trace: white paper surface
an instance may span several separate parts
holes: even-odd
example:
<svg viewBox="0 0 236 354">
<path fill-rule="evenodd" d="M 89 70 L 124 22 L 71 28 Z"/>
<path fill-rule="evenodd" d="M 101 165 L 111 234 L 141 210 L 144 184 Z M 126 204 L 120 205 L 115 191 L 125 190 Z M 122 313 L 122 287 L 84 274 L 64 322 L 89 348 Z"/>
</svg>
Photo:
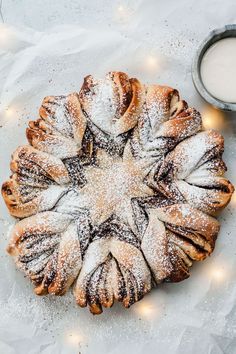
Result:
<svg viewBox="0 0 236 354">
<path fill-rule="evenodd" d="M 202 112 L 206 125 L 220 128 L 225 137 L 225 150 L 224 159 L 228 167 L 228 177 L 236 185 L 236 114 L 221 114 L 213 111 L 209 117 L 209 107 L 200 99 L 193 86 L 191 78 L 191 63 L 197 46 L 210 30 L 236 21 L 235 0 L 219 1 L 190 0 L 146 1 L 71 1 L 64 2 L 32 1 L 12 1 L 3 2 L 2 12 L 5 25 L 0 28 L 0 101 L 1 105 L 0 152 L 0 183 L 6 180 L 10 174 L 9 165 L 11 154 L 17 146 L 26 143 L 25 130 L 28 120 L 37 118 L 37 111 L 44 96 L 62 94 L 79 90 L 84 76 L 91 74 L 102 75 L 108 71 L 115 70 L 125 71 L 131 76 L 137 77 L 144 82 L 166 84 L 176 87 L 187 102 Z M 92 316 L 87 309 L 77 308 L 71 293 L 61 298 L 34 296 L 30 282 L 15 267 L 12 259 L 5 252 L 9 231 L 14 222 L 1 199 L 0 227 L 1 232 L 0 253 L 0 354 L 7 354 L 143 354 L 193 354 L 197 353 L 236 354 L 236 197 L 220 216 L 222 224 L 215 251 L 212 256 L 202 263 L 193 265 L 190 278 L 182 283 L 161 285 L 143 300 L 126 310 L 119 304 L 97 317 Z"/>
</svg>

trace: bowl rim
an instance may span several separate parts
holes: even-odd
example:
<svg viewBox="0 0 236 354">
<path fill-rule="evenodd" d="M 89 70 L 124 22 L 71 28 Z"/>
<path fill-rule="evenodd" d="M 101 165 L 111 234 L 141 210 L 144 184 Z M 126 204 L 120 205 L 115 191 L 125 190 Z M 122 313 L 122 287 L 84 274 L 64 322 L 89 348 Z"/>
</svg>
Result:
<svg viewBox="0 0 236 354">
<path fill-rule="evenodd" d="M 212 30 L 206 38 L 202 42 L 198 48 L 194 57 L 192 65 L 192 79 L 195 87 L 200 95 L 209 103 L 218 108 L 222 110 L 231 111 L 236 111 L 236 103 L 225 102 L 215 97 L 209 93 L 203 83 L 201 78 L 200 67 L 202 59 L 204 55 L 208 48 L 218 41 L 225 38 L 236 37 L 236 24 L 228 24 L 223 27 Z"/>
</svg>

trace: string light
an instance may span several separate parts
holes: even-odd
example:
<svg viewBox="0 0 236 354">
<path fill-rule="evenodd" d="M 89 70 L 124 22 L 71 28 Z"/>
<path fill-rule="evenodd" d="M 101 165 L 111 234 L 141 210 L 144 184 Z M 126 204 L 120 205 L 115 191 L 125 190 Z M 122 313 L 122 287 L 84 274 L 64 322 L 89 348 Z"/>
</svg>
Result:
<svg viewBox="0 0 236 354">
<path fill-rule="evenodd" d="M 161 74 L 159 73 L 163 70 L 165 70 L 166 62 L 165 57 L 160 53 L 153 50 L 150 51 L 147 49 L 146 53 L 140 53 L 140 57 L 142 61 L 142 66 L 140 69 L 148 74 L 153 76 L 154 75 Z"/>
<path fill-rule="evenodd" d="M 205 129 L 213 129 L 222 130 L 225 126 L 225 117 L 223 112 L 211 106 L 208 106 L 204 111 L 203 109 L 202 115 L 203 125 Z"/>
<path fill-rule="evenodd" d="M 78 345 L 83 341 L 83 336 L 77 332 L 75 331 L 71 332 L 70 332 L 66 334 L 66 338 L 65 338 L 67 343 L 73 346 Z"/>
<path fill-rule="evenodd" d="M 121 23 L 128 23 L 130 19 L 132 14 L 132 10 L 128 7 L 124 5 L 120 4 L 117 8 L 116 15 L 116 20 Z"/>
<path fill-rule="evenodd" d="M 158 60 L 156 56 L 152 55 L 148 55 L 146 58 L 146 65 L 150 68 L 148 69 L 154 70 L 152 69 L 157 69 L 158 65 Z"/>
<path fill-rule="evenodd" d="M 118 8 L 118 10 L 120 13 L 124 12 L 124 8 L 121 4 Z"/>
<path fill-rule="evenodd" d="M 231 198 L 231 202 L 230 202 L 232 205 L 236 206 L 236 191 L 235 191 L 232 196 Z"/>
<path fill-rule="evenodd" d="M 147 318 L 150 319 L 151 317 L 155 317 L 157 314 L 157 307 L 155 306 L 150 302 L 149 302 L 145 299 L 141 301 L 136 304 L 135 303 L 134 309 L 133 309 L 135 313 L 139 316 L 143 318 Z"/>
<path fill-rule="evenodd" d="M 5 114 L 7 118 L 9 118 L 13 117 L 13 116 L 15 113 L 15 111 L 13 107 L 7 107 L 5 110 Z"/>
<path fill-rule="evenodd" d="M 208 273 L 209 277 L 212 281 L 217 284 L 217 283 L 221 283 L 227 280 L 228 277 L 230 272 L 228 265 L 224 263 L 221 263 L 218 265 L 215 264 L 211 266 Z"/>
<path fill-rule="evenodd" d="M 222 269 L 216 269 L 218 268 L 214 269 L 211 270 L 211 274 L 212 278 L 213 278 L 218 281 L 222 281 L 224 278 L 224 273 Z"/>
<path fill-rule="evenodd" d="M 4 48 L 7 44 L 9 44 L 11 37 L 12 32 L 11 32 L 10 28 L 3 24 L 1 24 L 0 27 L 0 48 Z"/>
<path fill-rule="evenodd" d="M 152 313 L 153 310 L 151 306 L 146 304 L 139 304 L 141 305 L 137 307 L 136 312 L 140 315 L 144 316 L 145 317 L 149 317 Z"/>
</svg>

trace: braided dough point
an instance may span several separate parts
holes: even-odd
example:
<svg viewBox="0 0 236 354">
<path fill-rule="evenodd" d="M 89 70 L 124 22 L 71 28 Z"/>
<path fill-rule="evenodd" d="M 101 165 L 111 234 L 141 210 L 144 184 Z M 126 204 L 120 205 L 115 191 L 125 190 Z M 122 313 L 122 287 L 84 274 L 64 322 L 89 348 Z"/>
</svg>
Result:
<svg viewBox="0 0 236 354">
<path fill-rule="evenodd" d="M 226 167 L 222 159 L 224 144 L 223 137 L 216 131 L 202 131 L 201 114 L 180 98 L 178 91 L 167 86 L 145 85 L 121 72 L 110 72 L 102 79 L 97 79 L 90 75 L 86 77 L 80 91 L 64 96 L 50 96 L 45 98 L 39 111 L 39 118 L 29 123 L 26 133 L 30 145 L 19 147 L 12 156 L 11 168 L 12 176 L 2 185 L 2 194 L 11 215 L 22 219 L 14 227 L 7 250 L 14 259 L 16 264 L 32 281 L 37 295 L 53 294 L 64 295 L 72 285 L 76 302 L 82 307 L 88 306 L 92 314 L 100 314 L 104 307 L 111 307 L 115 301 L 121 301 L 126 309 L 139 300 L 156 285 L 162 282 L 178 282 L 188 277 L 193 261 L 202 261 L 213 252 L 220 225 L 214 217 L 229 203 L 234 187 L 224 176 Z"/>
</svg>

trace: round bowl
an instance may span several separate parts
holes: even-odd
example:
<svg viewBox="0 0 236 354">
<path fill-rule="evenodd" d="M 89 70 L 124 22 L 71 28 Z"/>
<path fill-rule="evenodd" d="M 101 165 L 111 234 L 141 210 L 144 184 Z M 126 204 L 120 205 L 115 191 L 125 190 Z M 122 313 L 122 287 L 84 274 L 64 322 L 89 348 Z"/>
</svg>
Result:
<svg viewBox="0 0 236 354">
<path fill-rule="evenodd" d="M 236 111 L 236 103 L 225 102 L 221 100 L 216 98 L 209 93 L 205 87 L 202 81 L 200 68 L 202 59 L 204 55 L 208 48 L 218 41 L 225 38 L 232 37 L 236 37 L 236 24 L 230 24 L 232 25 L 227 25 L 222 28 L 213 30 L 208 36 L 202 43 L 198 49 L 194 58 L 192 68 L 192 77 L 194 85 L 201 96 L 209 103 L 218 108 L 222 110 L 231 111 Z"/>
</svg>

